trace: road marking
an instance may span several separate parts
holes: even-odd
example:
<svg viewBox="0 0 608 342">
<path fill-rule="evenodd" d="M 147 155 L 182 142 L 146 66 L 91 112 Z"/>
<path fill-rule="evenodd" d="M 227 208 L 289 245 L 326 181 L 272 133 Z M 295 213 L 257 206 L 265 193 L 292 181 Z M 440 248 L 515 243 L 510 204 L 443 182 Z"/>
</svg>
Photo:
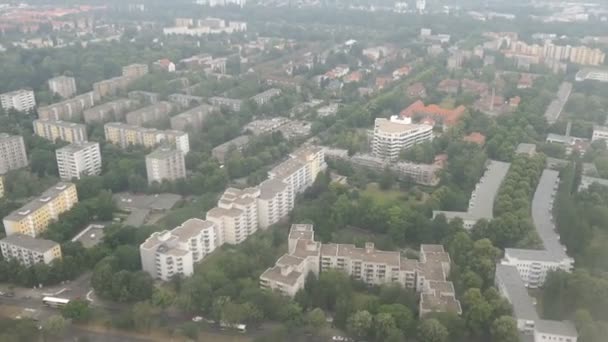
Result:
<svg viewBox="0 0 608 342">
<path fill-rule="evenodd" d="M 91 302 L 95 302 L 94 301 L 90 296 L 94 291 L 91 289 L 86 295 L 86 299 Z"/>
<path fill-rule="evenodd" d="M 68 289 L 66 288 L 64 288 L 54 293 L 43 293 L 44 296 L 56 296 L 62 293 Z"/>
</svg>

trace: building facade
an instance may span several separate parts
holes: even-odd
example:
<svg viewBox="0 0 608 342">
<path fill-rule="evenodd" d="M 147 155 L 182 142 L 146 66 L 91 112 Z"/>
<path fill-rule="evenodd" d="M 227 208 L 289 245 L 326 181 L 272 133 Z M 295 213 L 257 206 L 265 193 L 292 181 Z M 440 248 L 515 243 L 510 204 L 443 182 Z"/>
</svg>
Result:
<svg viewBox="0 0 608 342">
<path fill-rule="evenodd" d="M 71 143 L 87 142 L 87 133 L 85 125 L 71 122 L 57 121 L 45 119 L 39 119 L 33 121 L 33 126 L 35 134 L 50 141 L 54 142 L 59 139 Z"/>
<path fill-rule="evenodd" d="M 56 151 L 56 157 L 60 179 L 67 181 L 71 180 L 74 178 L 79 179 L 84 175 L 100 175 L 102 167 L 102 162 L 99 143 L 95 142 L 83 142 L 71 144 L 57 150 Z"/>
<path fill-rule="evenodd" d="M 260 190 L 254 187 L 241 190 L 228 187 L 218 202 L 218 205 L 207 212 L 206 219 L 216 224 L 218 228 L 218 245 L 229 244 L 239 244 L 258 230 L 258 213 L 257 198 L 260 194 Z"/>
<path fill-rule="evenodd" d="M 69 99 L 43 107 L 39 107 L 37 111 L 39 119 L 59 120 L 80 121 L 83 111 L 93 107 L 97 100 L 96 96 L 94 92 L 88 92 Z"/>
<path fill-rule="evenodd" d="M 172 103 L 162 101 L 155 104 L 130 112 L 126 114 L 126 122 L 131 125 L 142 126 L 145 124 L 152 123 L 163 120 L 168 120 L 170 111 L 171 112 L 173 108 Z"/>
<path fill-rule="evenodd" d="M 410 119 L 406 117 L 402 118 L 394 116 L 389 119 L 381 118 L 376 118 L 373 133 L 372 148 L 373 154 L 379 157 L 391 160 L 397 160 L 401 151 L 423 142 L 433 140 L 433 126 L 422 124 L 412 124 Z"/>
<path fill-rule="evenodd" d="M 136 106 L 136 102 L 133 100 L 124 98 L 112 101 L 84 110 L 83 114 L 84 122 L 88 124 L 95 123 L 105 123 L 111 121 L 122 121 L 125 117 L 125 113 L 132 109 Z"/>
<path fill-rule="evenodd" d="M 268 172 L 269 179 L 278 179 L 289 185 L 294 192 L 294 196 L 305 191 L 308 187 L 312 185 L 319 172 L 325 170 L 327 166 L 324 159 L 324 152 L 322 148 L 310 146 L 298 149 L 291 154 L 289 159 L 278 165 Z"/>
<path fill-rule="evenodd" d="M 288 239 L 288 253 L 279 258 L 275 266 L 268 269 L 260 276 L 260 287 L 273 290 L 292 297 L 304 287 L 306 277 L 311 272 L 317 275 L 321 272 L 332 270 L 339 270 L 370 285 L 377 285 L 396 283 L 420 293 L 421 297 L 419 310 L 421 316 L 434 312 L 454 312 L 458 314 L 462 312 L 459 301 L 455 297 L 455 291 L 452 283 L 446 280 L 450 270 L 450 258 L 441 245 L 421 245 L 420 260 L 403 258 L 400 252 L 377 250 L 372 242 L 360 248 L 349 244 L 322 244 L 314 240 L 314 228 L 309 224 L 293 224 Z"/>
<path fill-rule="evenodd" d="M 13 234 L 0 240 L 0 249 L 5 260 L 16 260 L 22 265 L 28 267 L 38 263 L 50 264 L 54 260 L 61 259 L 62 255 L 60 245 L 56 242 L 49 240 L 34 238 L 30 236 L 22 234 Z"/>
<path fill-rule="evenodd" d="M 148 182 L 151 183 L 156 182 L 160 183 L 164 180 L 174 181 L 174 180 L 186 177 L 186 173 L 184 153 L 176 149 L 171 148 L 161 147 L 146 156 L 146 167 Z"/>
<path fill-rule="evenodd" d="M 167 281 L 176 275 L 189 276 L 193 273 L 194 263 L 200 262 L 217 247 L 216 243 L 216 229 L 215 224 L 209 221 L 194 218 L 186 221 L 179 226 L 170 231 L 154 232 L 146 241 L 140 245 L 140 256 L 142 264 L 142 269 L 156 279 Z"/>
<path fill-rule="evenodd" d="M 182 131 L 172 130 L 160 130 L 152 128 L 143 128 L 138 126 L 130 125 L 118 122 L 112 122 L 104 125 L 104 132 L 106 140 L 123 148 L 133 145 L 142 145 L 151 148 L 164 143 L 171 145 L 181 152 L 186 154 L 190 151 L 189 142 L 189 134 Z"/>
<path fill-rule="evenodd" d="M 58 76 L 48 80 L 48 85 L 51 92 L 57 94 L 65 99 L 69 98 L 75 95 L 77 91 L 75 79 L 73 77 L 63 76 Z"/>
<path fill-rule="evenodd" d="M 22 112 L 33 110 L 35 108 L 36 104 L 35 98 L 33 90 L 29 89 L 21 89 L 1 94 L 0 95 L 0 103 L 2 107 L 5 111 L 12 109 Z"/>
<path fill-rule="evenodd" d="M 147 64 L 133 64 L 125 66 L 122 69 L 122 76 L 132 78 L 138 78 L 148 74 L 149 70 L 149 69 Z"/>
<path fill-rule="evenodd" d="M 41 233 L 45 231 L 50 223 L 58 219 L 60 214 L 70 210 L 78 201 L 76 186 L 72 183 L 60 182 L 43 192 L 41 196 L 33 200 L 6 216 L 3 220 L 7 237 L 18 233 L 31 236 L 35 238 Z"/>
<path fill-rule="evenodd" d="M 187 131 L 185 130 L 199 131 L 202 129 L 205 121 L 210 114 L 214 112 L 220 111 L 215 107 L 203 104 L 189 110 L 176 115 L 170 118 L 170 124 L 172 129 L 176 130 Z"/>
<path fill-rule="evenodd" d="M 267 228 L 272 225 L 277 223 L 288 216 L 288 215 L 294 207 L 294 192 L 287 183 L 274 179 L 276 180 L 266 180 L 259 185 L 260 193 L 257 200 L 259 227 L 263 229 Z"/>
<path fill-rule="evenodd" d="M 0 133 L 0 175 L 4 174 L 9 171 L 25 167 L 28 165 L 28 161 L 24 141 L 22 136 L 12 136 L 5 133 Z"/>
</svg>

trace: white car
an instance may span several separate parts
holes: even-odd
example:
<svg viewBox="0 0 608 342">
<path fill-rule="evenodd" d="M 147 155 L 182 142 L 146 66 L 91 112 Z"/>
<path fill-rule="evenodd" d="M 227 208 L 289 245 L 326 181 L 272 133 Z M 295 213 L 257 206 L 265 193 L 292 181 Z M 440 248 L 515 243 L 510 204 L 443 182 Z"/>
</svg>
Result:
<svg viewBox="0 0 608 342">
<path fill-rule="evenodd" d="M 204 319 L 203 318 L 202 316 L 196 316 L 192 318 L 192 321 L 195 322 L 200 322 Z"/>
<path fill-rule="evenodd" d="M 333 336 L 332 339 L 332 341 L 337 341 L 346 342 L 351 340 L 347 337 L 341 336 Z"/>
</svg>

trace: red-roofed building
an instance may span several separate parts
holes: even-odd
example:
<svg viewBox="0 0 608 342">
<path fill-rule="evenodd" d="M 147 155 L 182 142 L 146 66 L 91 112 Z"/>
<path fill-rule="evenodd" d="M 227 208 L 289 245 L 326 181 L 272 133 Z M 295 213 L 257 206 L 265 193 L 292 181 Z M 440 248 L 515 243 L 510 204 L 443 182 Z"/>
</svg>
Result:
<svg viewBox="0 0 608 342">
<path fill-rule="evenodd" d="M 523 89 L 532 88 L 534 79 L 533 75 L 526 73 L 522 73 L 520 76 L 517 86 L 518 89 Z"/>
<path fill-rule="evenodd" d="M 445 79 L 439 82 L 437 89 L 438 91 L 447 93 L 454 94 L 458 93 L 460 82 L 459 80 L 449 79 Z"/>
<path fill-rule="evenodd" d="M 419 82 L 417 82 L 408 87 L 406 91 L 407 92 L 407 96 L 411 98 L 425 98 L 426 96 L 426 90 L 423 84 Z"/>
<path fill-rule="evenodd" d="M 509 100 L 509 105 L 514 108 L 518 107 L 521 102 L 521 98 L 519 96 L 515 96 Z"/>
<path fill-rule="evenodd" d="M 345 65 L 339 65 L 337 66 L 331 70 L 327 71 L 325 74 L 326 77 L 333 80 L 336 79 L 341 78 L 346 75 L 347 75 L 350 69 L 349 66 Z"/>
<path fill-rule="evenodd" d="M 487 93 L 489 89 L 488 85 L 482 82 L 480 82 L 473 80 L 467 79 L 463 79 L 461 82 L 461 87 L 463 92 L 466 92 L 481 96 Z"/>
<path fill-rule="evenodd" d="M 438 105 L 433 104 L 426 106 L 420 99 L 405 109 L 401 111 L 400 115 L 406 117 L 413 117 L 417 115 L 422 115 L 423 119 L 430 116 L 433 120 L 440 119 L 443 123 L 444 126 L 451 126 L 458 122 L 465 112 L 466 108 L 462 105 L 452 110 L 439 107 Z"/>
<path fill-rule="evenodd" d="M 358 70 L 356 71 L 354 71 L 344 77 L 343 80 L 344 83 L 352 83 L 359 82 L 362 80 L 363 76 L 362 72 Z"/>
<path fill-rule="evenodd" d="M 475 143 L 481 146 L 483 146 L 485 144 L 486 138 L 484 135 L 479 132 L 472 132 L 472 133 L 464 137 L 463 140 L 467 142 Z"/>
<path fill-rule="evenodd" d="M 383 76 L 378 76 L 375 81 L 376 89 L 381 90 L 383 89 L 390 84 L 393 80 L 391 77 Z"/>
<path fill-rule="evenodd" d="M 404 66 L 395 70 L 392 74 L 393 80 L 398 80 L 408 75 L 409 75 L 410 71 L 411 71 L 411 67 L 406 65 L 407 66 Z"/>
<path fill-rule="evenodd" d="M 153 66 L 158 69 L 163 71 L 170 72 L 175 72 L 176 68 L 175 64 L 171 61 L 168 59 L 161 59 L 153 63 Z"/>
</svg>

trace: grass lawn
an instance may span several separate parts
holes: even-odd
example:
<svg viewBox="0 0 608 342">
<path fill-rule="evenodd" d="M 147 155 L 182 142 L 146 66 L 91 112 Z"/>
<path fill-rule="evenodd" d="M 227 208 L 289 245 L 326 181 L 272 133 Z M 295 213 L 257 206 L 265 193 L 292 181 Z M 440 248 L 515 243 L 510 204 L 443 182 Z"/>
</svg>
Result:
<svg viewBox="0 0 608 342">
<path fill-rule="evenodd" d="M 387 190 L 380 189 L 378 183 L 369 183 L 363 193 L 364 194 L 372 197 L 379 202 L 397 201 L 401 201 L 405 202 L 409 200 L 406 192 L 400 190 L 395 188 Z"/>
</svg>

